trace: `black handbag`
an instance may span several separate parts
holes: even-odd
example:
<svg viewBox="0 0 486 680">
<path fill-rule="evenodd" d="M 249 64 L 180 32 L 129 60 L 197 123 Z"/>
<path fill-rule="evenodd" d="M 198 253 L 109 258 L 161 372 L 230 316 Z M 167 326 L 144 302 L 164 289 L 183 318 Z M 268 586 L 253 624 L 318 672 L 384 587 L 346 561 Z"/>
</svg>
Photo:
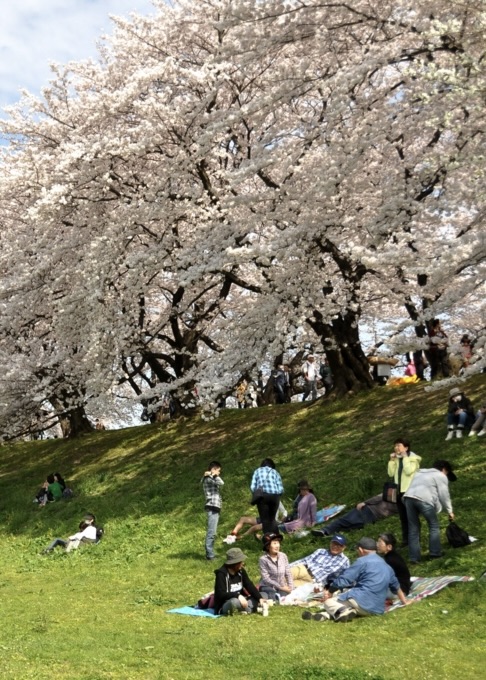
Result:
<svg viewBox="0 0 486 680">
<path fill-rule="evenodd" d="M 458 526 L 454 521 L 450 521 L 448 526 L 446 529 L 446 537 L 448 541 L 450 546 L 454 548 L 461 547 L 468 545 L 471 543 L 470 537 L 466 531 Z"/>
<path fill-rule="evenodd" d="M 263 498 L 264 493 L 263 489 L 259 487 L 252 493 L 251 501 L 251 505 L 256 505 L 259 499 Z"/>
<path fill-rule="evenodd" d="M 399 493 L 398 485 L 394 482 L 385 482 L 383 488 L 383 492 L 382 496 L 384 501 L 392 503 L 396 503 L 398 498 L 398 491 Z"/>
</svg>

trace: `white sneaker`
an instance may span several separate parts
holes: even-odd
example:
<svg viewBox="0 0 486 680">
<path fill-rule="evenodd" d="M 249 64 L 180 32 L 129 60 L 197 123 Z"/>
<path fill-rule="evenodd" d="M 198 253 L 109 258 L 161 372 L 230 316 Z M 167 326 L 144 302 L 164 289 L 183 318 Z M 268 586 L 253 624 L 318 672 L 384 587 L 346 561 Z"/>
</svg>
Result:
<svg viewBox="0 0 486 680">
<path fill-rule="evenodd" d="M 463 431 L 462 429 L 458 429 L 456 432 L 456 435 L 458 439 L 463 437 Z"/>
<path fill-rule="evenodd" d="M 476 431 L 470 430 L 472 431 L 470 431 L 468 436 L 471 437 L 477 434 Z"/>
<path fill-rule="evenodd" d="M 445 439 L 445 441 L 449 441 L 453 439 L 454 435 L 454 431 L 452 430 L 450 430 L 447 435 Z"/>
<path fill-rule="evenodd" d="M 486 435 L 486 429 L 484 428 L 478 433 L 478 437 Z"/>
</svg>

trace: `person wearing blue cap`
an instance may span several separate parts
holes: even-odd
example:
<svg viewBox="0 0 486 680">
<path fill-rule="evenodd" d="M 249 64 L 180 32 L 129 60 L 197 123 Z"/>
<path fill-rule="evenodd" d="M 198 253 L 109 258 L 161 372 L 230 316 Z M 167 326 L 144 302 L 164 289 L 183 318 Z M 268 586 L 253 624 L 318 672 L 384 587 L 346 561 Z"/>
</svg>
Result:
<svg viewBox="0 0 486 680">
<path fill-rule="evenodd" d="M 347 543 L 346 539 L 343 535 L 337 534 L 332 537 L 329 550 L 325 549 L 318 549 L 308 556 L 294 562 L 290 565 L 294 586 L 297 587 L 306 583 L 316 582 L 325 585 L 329 579 L 334 578 L 350 566 L 349 558 L 343 554 Z"/>
<path fill-rule="evenodd" d="M 324 605 L 325 611 L 315 614 L 305 611 L 301 617 L 305 620 L 312 619 L 318 621 L 334 620 L 336 622 L 346 622 L 358 617 L 383 614 L 385 610 L 385 604 L 389 588 L 397 596 L 403 605 L 409 604 L 402 590 L 393 570 L 381 557 L 376 554 L 377 545 L 373 538 L 362 537 L 356 546 L 359 556 L 356 561 L 329 584 L 324 593 Z"/>
</svg>

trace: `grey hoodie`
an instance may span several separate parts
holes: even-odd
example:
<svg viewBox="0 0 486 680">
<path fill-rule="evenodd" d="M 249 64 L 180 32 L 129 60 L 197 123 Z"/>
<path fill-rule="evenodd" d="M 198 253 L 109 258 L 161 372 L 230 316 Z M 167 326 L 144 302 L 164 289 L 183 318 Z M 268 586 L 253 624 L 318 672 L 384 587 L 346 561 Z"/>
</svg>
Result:
<svg viewBox="0 0 486 680">
<path fill-rule="evenodd" d="M 415 474 L 406 493 L 404 494 L 404 498 L 414 498 L 433 506 L 437 513 L 445 509 L 450 515 L 453 511 L 449 491 L 449 482 L 447 476 L 435 468 L 430 469 L 420 469 Z"/>
</svg>

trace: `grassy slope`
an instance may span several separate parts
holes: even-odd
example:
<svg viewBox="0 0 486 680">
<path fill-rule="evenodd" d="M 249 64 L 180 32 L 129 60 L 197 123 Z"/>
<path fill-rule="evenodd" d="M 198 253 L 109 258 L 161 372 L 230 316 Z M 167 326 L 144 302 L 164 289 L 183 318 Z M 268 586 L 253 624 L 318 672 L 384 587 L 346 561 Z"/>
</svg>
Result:
<svg viewBox="0 0 486 680">
<path fill-rule="evenodd" d="M 167 608 L 191 603 L 212 587 L 215 564 L 203 560 L 204 522 L 200 476 L 210 458 L 222 461 L 225 503 L 220 525 L 220 540 L 248 509 L 250 474 L 264 456 L 274 457 L 287 487 L 286 503 L 289 507 L 298 478 L 310 478 L 321 505 L 335 502 L 354 503 L 379 491 L 386 476 L 386 464 L 395 436 L 410 436 L 413 450 L 423 456 L 423 467 L 430 466 L 436 457 L 446 457 L 456 465 L 459 479 L 450 489 L 458 522 L 482 540 L 462 550 L 447 549 L 444 559 L 424 564 L 415 573 L 430 575 L 442 573 L 479 576 L 484 570 L 485 440 L 469 439 L 445 444 L 444 407 L 446 392 L 425 393 L 419 386 L 385 388 L 335 404 L 292 405 L 226 412 L 215 422 L 187 421 L 94 434 L 76 442 L 62 441 L 33 442 L 2 446 L 0 469 L 0 557 L 3 622 L 0 646 L 3 679 L 49 678 L 59 673 L 74 679 L 139 678 L 267 678 L 332 678 L 343 680 L 370 678 L 403 679 L 404 668 L 411 677 L 440 679 L 481 677 L 484 658 L 485 580 L 451 587 L 421 603 L 381 618 L 356 621 L 346 626 L 302 621 L 298 608 L 273 608 L 269 618 L 243 617 L 211 621 L 165 614 Z M 45 557 L 38 554 L 52 537 L 72 534 L 84 511 L 95 512 L 106 529 L 106 538 L 97 546 Z M 77 492 L 75 499 L 38 510 L 31 500 L 39 484 L 51 469 L 61 470 Z M 285 540 L 284 549 L 292 560 L 307 554 L 321 544 L 309 537 Z M 248 555 L 247 569 L 256 578 L 259 548 L 252 538 L 242 545 Z M 484 375 L 469 382 L 466 391 L 477 405 L 486 393 Z M 367 530 L 370 535 L 386 529 L 398 532 L 398 520 L 393 518 Z M 220 555 L 227 547 L 219 541 Z"/>
</svg>

